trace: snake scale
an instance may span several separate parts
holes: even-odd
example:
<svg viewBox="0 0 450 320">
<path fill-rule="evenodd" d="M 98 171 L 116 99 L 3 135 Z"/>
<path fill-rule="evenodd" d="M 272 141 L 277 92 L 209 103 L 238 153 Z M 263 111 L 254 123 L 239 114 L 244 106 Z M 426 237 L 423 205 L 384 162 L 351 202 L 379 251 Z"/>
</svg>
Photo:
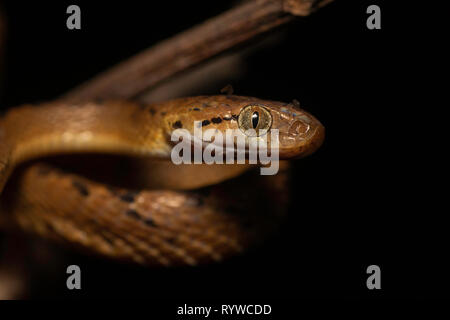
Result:
<svg viewBox="0 0 450 320">
<path fill-rule="evenodd" d="M 324 139 L 324 128 L 317 119 L 293 104 L 232 95 L 219 95 L 182 98 L 156 104 L 144 105 L 132 102 L 110 101 L 70 104 L 60 101 L 13 108 L 0 118 L 0 189 L 2 193 L 0 200 L 0 226 L 7 228 L 19 228 L 43 237 L 65 242 L 107 257 L 149 265 L 193 265 L 221 260 L 244 250 L 269 229 L 277 217 L 277 209 L 257 211 L 259 207 L 268 209 L 272 200 L 259 194 L 264 187 L 257 174 L 251 175 L 251 165 L 170 165 L 170 155 L 174 143 L 169 139 L 173 130 L 181 127 L 193 134 L 194 121 L 201 121 L 201 129 L 240 129 L 244 126 L 264 126 L 279 130 L 279 160 L 303 157 L 316 151 Z M 155 171 L 135 173 L 149 181 L 160 180 L 155 188 L 129 189 L 93 179 L 39 160 L 54 156 L 73 157 L 85 154 L 105 154 L 162 161 Z M 272 190 L 276 190 L 276 184 L 285 183 L 274 176 L 265 180 Z M 251 180 L 244 186 L 233 177 L 242 175 Z M 259 200 L 255 203 L 244 198 L 252 193 Z M 189 177 L 184 175 L 190 167 L 194 170 Z M 207 185 L 219 186 L 208 190 Z"/>
</svg>

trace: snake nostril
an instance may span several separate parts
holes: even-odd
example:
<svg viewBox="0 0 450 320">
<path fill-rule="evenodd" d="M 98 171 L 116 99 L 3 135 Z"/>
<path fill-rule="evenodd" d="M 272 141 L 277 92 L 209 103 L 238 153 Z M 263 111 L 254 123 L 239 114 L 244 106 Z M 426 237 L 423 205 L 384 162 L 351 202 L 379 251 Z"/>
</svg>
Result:
<svg viewBox="0 0 450 320">
<path fill-rule="evenodd" d="M 308 132 L 310 128 L 311 127 L 307 124 L 301 121 L 298 120 L 294 122 L 293 123 L 290 127 L 289 132 L 290 135 L 302 135 Z"/>
</svg>

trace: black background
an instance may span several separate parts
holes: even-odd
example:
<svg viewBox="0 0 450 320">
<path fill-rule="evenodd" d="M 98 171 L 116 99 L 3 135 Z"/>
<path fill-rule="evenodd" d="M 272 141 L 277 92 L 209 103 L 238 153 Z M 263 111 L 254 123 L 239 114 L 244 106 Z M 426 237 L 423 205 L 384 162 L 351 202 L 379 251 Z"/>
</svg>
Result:
<svg viewBox="0 0 450 320">
<path fill-rule="evenodd" d="M 327 131 L 325 143 L 317 153 L 296 163 L 291 187 L 294 195 L 289 217 L 280 235 L 246 255 L 218 265 L 192 269 L 154 270 L 132 267 L 75 255 L 70 262 L 81 266 L 83 273 L 83 289 L 74 293 L 65 289 L 65 268 L 56 269 L 51 276 L 33 279 L 31 297 L 46 298 L 120 297 L 173 298 L 183 303 L 195 299 L 231 299 L 240 298 L 262 303 L 279 298 L 303 298 L 318 297 L 341 298 L 425 297 L 446 295 L 446 231 L 440 217 L 443 213 L 428 193 L 434 184 L 424 182 L 424 176 L 433 174 L 423 172 L 430 149 L 421 132 L 429 130 L 430 114 L 418 121 L 411 116 L 427 113 L 425 106 L 418 107 L 419 85 L 423 45 L 419 29 L 400 21 L 407 15 L 405 2 L 396 8 L 383 1 L 337 1 L 307 18 L 299 19 L 278 31 L 280 40 L 253 53 L 246 58 L 246 70 L 243 78 L 229 79 L 238 94 L 284 101 L 299 100 L 304 108 L 321 120 Z M 4 4 L 8 22 L 7 54 L 2 107 L 7 108 L 26 102 L 50 100 L 112 65 L 156 43 L 231 7 L 231 3 L 223 1 L 152 2 L 138 1 L 117 2 L 85 1 L 31 2 L 11 1 Z M 82 30 L 67 31 L 65 10 L 69 4 L 79 4 L 82 12 Z M 382 30 L 366 29 L 366 9 L 369 4 L 379 4 L 382 10 Z M 366 267 L 372 264 L 380 265 L 382 273 L 382 289 L 370 291 L 366 286 Z M 221 87 L 202 94 L 217 94 Z"/>
</svg>

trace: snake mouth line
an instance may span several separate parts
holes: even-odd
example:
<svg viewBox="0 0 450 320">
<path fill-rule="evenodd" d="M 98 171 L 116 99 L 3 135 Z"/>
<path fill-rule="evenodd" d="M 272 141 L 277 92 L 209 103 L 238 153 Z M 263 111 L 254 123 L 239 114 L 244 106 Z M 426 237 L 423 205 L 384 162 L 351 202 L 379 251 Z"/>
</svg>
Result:
<svg viewBox="0 0 450 320">
<path fill-rule="evenodd" d="M 225 135 L 217 130 L 213 130 L 211 135 L 191 134 L 188 130 L 182 129 L 177 129 L 172 132 L 171 141 L 175 142 L 171 151 L 171 161 L 175 164 L 198 164 L 202 163 L 209 164 L 258 164 L 267 165 L 271 164 L 270 168 L 274 170 L 268 170 L 267 167 L 261 168 L 261 174 L 266 175 L 272 175 L 278 173 L 278 164 L 272 165 L 273 163 L 277 163 L 279 159 L 279 149 L 278 130 L 274 129 L 270 130 L 270 133 L 263 136 L 248 136 L 235 130 L 226 129 Z"/>
</svg>

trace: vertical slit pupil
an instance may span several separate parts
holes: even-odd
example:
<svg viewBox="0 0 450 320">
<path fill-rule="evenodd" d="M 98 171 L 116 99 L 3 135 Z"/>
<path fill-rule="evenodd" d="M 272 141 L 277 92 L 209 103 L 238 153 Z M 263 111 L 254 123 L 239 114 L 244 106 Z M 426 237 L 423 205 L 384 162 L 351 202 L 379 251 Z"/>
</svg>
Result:
<svg viewBox="0 0 450 320">
<path fill-rule="evenodd" d="M 255 111 L 252 115 L 251 119 L 252 121 L 252 125 L 254 129 L 257 127 L 259 120 L 259 113 Z"/>
</svg>

